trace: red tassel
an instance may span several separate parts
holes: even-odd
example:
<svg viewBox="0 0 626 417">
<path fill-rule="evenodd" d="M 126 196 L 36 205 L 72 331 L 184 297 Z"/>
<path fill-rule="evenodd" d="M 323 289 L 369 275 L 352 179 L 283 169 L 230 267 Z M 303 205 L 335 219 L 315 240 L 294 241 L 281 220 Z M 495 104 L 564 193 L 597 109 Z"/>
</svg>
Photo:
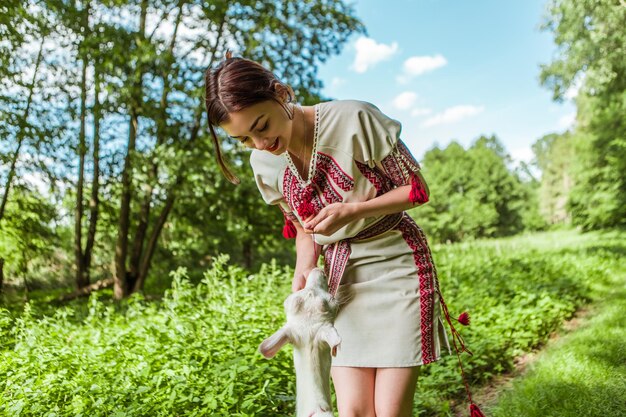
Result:
<svg viewBox="0 0 626 417">
<path fill-rule="evenodd" d="M 472 403 L 471 405 L 470 403 L 470 417 L 485 417 L 485 416 L 478 406 L 476 404 Z"/>
<path fill-rule="evenodd" d="M 410 201 L 415 204 L 416 203 L 423 204 L 429 201 L 429 197 L 419 176 L 415 173 L 411 173 L 411 190 L 409 196 Z"/>
<path fill-rule="evenodd" d="M 285 221 L 284 226 L 282 232 L 283 237 L 287 239 L 291 239 L 296 237 L 297 235 L 297 230 L 295 226 L 292 221 L 286 218 L 285 217 Z"/>
<path fill-rule="evenodd" d="M 465 326 L 469 326 L 470 324 L 470 317 L 468 312 L 463 312 L 458 318 L 459 323 L 460 323 Z"/>
<path fill-rule="evenodd" d="M 298 213 L 301 219 L 305 220 L 311 216 L 317 214 L 315 208 L 316 207 L 312 204 L 313 196 L 313 190 L 312 185 L 308 185 L 302 192 L 302 202 L 297 208 Z"/>
</svg>

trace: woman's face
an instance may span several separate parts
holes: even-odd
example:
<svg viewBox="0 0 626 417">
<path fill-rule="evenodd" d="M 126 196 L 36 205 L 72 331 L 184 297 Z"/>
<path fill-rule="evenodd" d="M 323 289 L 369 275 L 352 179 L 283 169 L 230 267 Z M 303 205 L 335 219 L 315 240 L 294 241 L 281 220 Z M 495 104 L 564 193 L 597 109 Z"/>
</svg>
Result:
<svg viewBox="0 0 626 417">
<path fill-rule="evenodd" d="M 229 120 L 220 125 L 220 126 L 230 137 L 239 141 L 247 147 L 267 151 L 276 155 L 284 153 L 289 146 L 292 135 L 292 129 L 293 123 L 282 106 L 278 103 L 272 100 L 269 100 L 253 105 L 240 111 L 229 114 Z"/>
</svg>

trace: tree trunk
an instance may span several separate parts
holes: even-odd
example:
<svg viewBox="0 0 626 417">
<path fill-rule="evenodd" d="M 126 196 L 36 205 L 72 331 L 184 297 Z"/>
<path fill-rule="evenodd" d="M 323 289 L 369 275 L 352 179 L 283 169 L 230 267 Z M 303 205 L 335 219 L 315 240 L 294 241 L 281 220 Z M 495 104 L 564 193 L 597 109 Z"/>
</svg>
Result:
<svg viewBox="0 0 626 417">
<path fill-rule="evenodd" d="M 114 278 L 108 278 L 96 282 L 73 292 L 59 297 L 57 300 L 63 302 L 68 301 L 73 299 L 90 295 L 92 292 L 107 288 L 112 286 L 114 282 Z"/>
<path fill-rule="evenodd" d="M 159 168 L 158 164 L 154 158 L 152 158 L 151 165 L 149 172 L 148 183 L 140 210 L 139 219 L 134 238 L 133 250 L 132 250 L 129 267 L 131 276 L 136 277 L 135 285 L 133 287 L 133 292 L 136 288 L 143 289 L 143 280 L 140 272 L 145 241 L 150 220 L 151 205 L 152 201 L 154 188 L 153 183 L 158 181 L 158 172 Z M 166 138 L 168 95 L 170 91 L 170 84 L 168 75 L 170 71 L 171 65 L 162 72 L 163 84 L 163 88 L 160 101 L 160 116 L 156 121 L 157 128 L 155 150 L 164 143 Z M 182 16 L 182 8 L 183 2 L 181 1 L 178 7 L 178 11 L 171 40 L 168 49 L 169 54 L 173 54 L 179 26 Z M 138 283 L 140 279 L 142 282 Z"/>
<path fill-rule="evenodd" d="M 128 252 L 128 239 L 130 219 L 131 188 L 132 182 L 132 154 L 135 150 L 138 125 L 138 117 L 141 110 L 142 97 L 143 64 L 139 62 L 135 72 L 132 82 L 135 87 L 131 99 L 128 147 L 122 174 L 122 188 L 120 208 L 120 216 L 118 226 L 118 238 L 116 246 L 115 260 L 114 299 L 121 299 L 129 295 L 131 290 L 134 286 L 134 281 L 136 278 L 127 273 L 126 264 L 126 260 Z M 147 1 L 143 0 L 141 6 L 139 37 L 139 43 L 145 39 L 145 33 L 147 9 Z"/>
<path fill-rule="evenodd" d="M 252 258 L 253 260 L 252 251 L 252 245 L 250 241 L 251 240 L 246 239 L 243 243 L 243 248 L 242 252 L 244 265 L 248 270 L 251 270 L 252 266 Z"/>
<path fill-rule="evenodd" d="M 76 288 L 80 289 L 90 284 L 86 279 L 85 263 L 85 259 L 83 255 L 82 242 L 83 199 L 84 181 L 84 171 L 86 148 L 86 110 L 87 90 L 87 73 L 88 59 L 84 50 L 82 53 L 82 68 L 80 88 L 81 89 L 80 118 L 80 128 L 78 142 L 78 152 L 79 160 L 76 196 L 74 231 L 75 231 L 74 248 L 76 267 Z M 83 23 L 82 28 L 85 32 L 85 40 L 88 35 L 88 24 L 89 4 L 87 3 L 86 10 L 83 11 Z"/>
<path fill-rule="evenodd" d="M 97 228 L 97 224 L 99 211 L 99 175 L 100 171 L 99 166 L 99 136 L 101 112 L 99 99 L 100 89 L 100 84 L 97 65 L 94 68 L 94 81 L 95 95 L 93 113 L 94 122 L 93 143 L 93 163 L 94 167 L 91 191 L 90 207 L 89 226 L 87 240 L 84 255 L 84 260 L 86 280 L 88 283 L 90 280 L 90 270 L 92 258 L 92 253 L 94 245 Z"/>
<path fill-rule="evenodd" d="M 176 191 L 178 187 L 182 182 L 182 176 L 178 176 L 174 186 L 169 193 L 164 207 L 154 227 L 146 248 L 146 250 L 142 259 L 137 279 L 133 287 L 133 292 L 142 291 L 149 269 L 159 236 L 176 199 Z"/>
<path fill-rule="evenodd" d="M 0 294 L 4 293 L 3 292 L 3 288 L 4 274 L 3 270 L 4 264 L 4 258 L 0 258 Z"/>
<path fill-rule="evenodd" d="M 154 253 L 159 236 L 173 206 L 176 198 L 176 194 L 185 177 L 184 173 L 186 167 L 183 165 L 177 174 L 175 183 L 169 189 L 164 207 L 153 229 L 141 262 L 138 276 L 132 291 L 142 291 L 151 264 L 151 260 Z M 196 115 L 190 138 L 187 144 L 189 146 L 193 144 L 197 138 L 200 126 L 201 118 L 203 114 L 202 108 Z"/>
<path fill-rule="evenodd" d="M 18 142 L 17 147 L 11 159 L 11 164 L 7 178 L 5 188 L 5 190 L 0 203 L 0 221 L 3 219 L 9 193 L 15 173 L 16 165 L 19 158 L 20 150 L 25 139 L 25 129 L 29 115 L 34 89 L 36 78 L 43 54 L 43 47 L 45 38 L 42 38 L 39 49 L 33 74 L 33 77 L 30 85 L 30 89 L 26 107 L 22 118 L 22 122 L 18 134 Z"/>
<path fill-rule="evenodd" d="M 151 260 L 164 225 L 175 202 L 177 190 L 184 181 L 185 166 L 180 168 L 173 186 L 169 188 L 164 207 L 156 221 L 144 250 L 143 250 L 136 276 L 130 288 L 132 292 L 142 291 L 151 264 Z M 202 103 L 199 108 L 194 119 L 194 123 L 191 129 L 190 137 L 187 146 L 191 146 L 197 139 L 202 117 L 204 113 Z M 223 16 L 216 39 L 208 67 L 212 66 L 215 55 L 220 43 L 226 17 Z M 162 106 L 165 100 L 167 96 L 162 96 Z M 173 51 L 173 42 L 170 47 Z"/>
</svg>

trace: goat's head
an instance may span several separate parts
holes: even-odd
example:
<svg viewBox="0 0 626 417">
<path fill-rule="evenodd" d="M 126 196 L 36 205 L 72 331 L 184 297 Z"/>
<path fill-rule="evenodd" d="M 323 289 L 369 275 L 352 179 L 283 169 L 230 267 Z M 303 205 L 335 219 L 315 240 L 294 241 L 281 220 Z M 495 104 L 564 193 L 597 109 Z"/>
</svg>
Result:
<svg viewBox="0 0 626 417">
<path fill-rule="evenodd" d="M 305 288 L 289 295 L 283 302 L 287 317 L 287 323 L 280 329 L 262 342 L 259 348 L 260 352 L 267 358 L 273 357 L 287 342 L 297 346 L 311 345 L 316 346 L 326 344 L 334 356 L 341 340 L 333 324 L 338 310 L 338 304 L 332 296 L 328 293 L 326 276 L 320 269 L 316 268 L 310 272 L 306 282 Z"/>
</svg>

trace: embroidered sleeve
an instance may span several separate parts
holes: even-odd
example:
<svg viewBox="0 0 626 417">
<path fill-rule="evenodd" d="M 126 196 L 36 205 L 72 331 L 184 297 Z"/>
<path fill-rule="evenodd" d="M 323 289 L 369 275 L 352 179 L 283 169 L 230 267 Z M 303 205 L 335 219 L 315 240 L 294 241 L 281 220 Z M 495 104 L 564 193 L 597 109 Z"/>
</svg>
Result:
<svg viewBox="0 0 626 417">
<path fill-rule="evenodd" d="M 258 155 L 253 152 L 250 159 L 250 163 L 253 169 L 255 182 L 264 201 L 270 205 L 278 205 L 283 214 L 284 220 L 284 224 L 282 232 L 283 236 L 288 239 L 296 237 L 297 233 L 294 223 L 298 221 L 296 217 L 287 203 L 283 195 L 279 190 L 278 181 L 278 173 L 275 167 L 269 166 L 258 158 Z"/>
<path fill-rule="evenodd" d="M 364 142 L 362 146 L 363 151 L 362 160 L 371 168 L 377 167 L 396 187 L 407 185 L 412 185 L 409 196 L 410 202 L 422 204 L 428 201 L 428 195 L 427 188 L 419 174 L 420 166 L 404 143 L 400 138 L 401 124 L 385 115 L 375 106 L 365 102 L 363 108 L 359 115 L 362 128 Z"/>
<path fill-rule="evenodd" d="M 411 185 L 411 189 L 409 195 L 409 199 L 412 203 L 423 204 L 429 201 L 427 187 L 419 173 L 420 166 L 402 140 L 398 139 L 396 146 L 391 153 L 382 159 L 378 165 L 389 179 L 393 182 L 395 186 Z"/>
</svg>

